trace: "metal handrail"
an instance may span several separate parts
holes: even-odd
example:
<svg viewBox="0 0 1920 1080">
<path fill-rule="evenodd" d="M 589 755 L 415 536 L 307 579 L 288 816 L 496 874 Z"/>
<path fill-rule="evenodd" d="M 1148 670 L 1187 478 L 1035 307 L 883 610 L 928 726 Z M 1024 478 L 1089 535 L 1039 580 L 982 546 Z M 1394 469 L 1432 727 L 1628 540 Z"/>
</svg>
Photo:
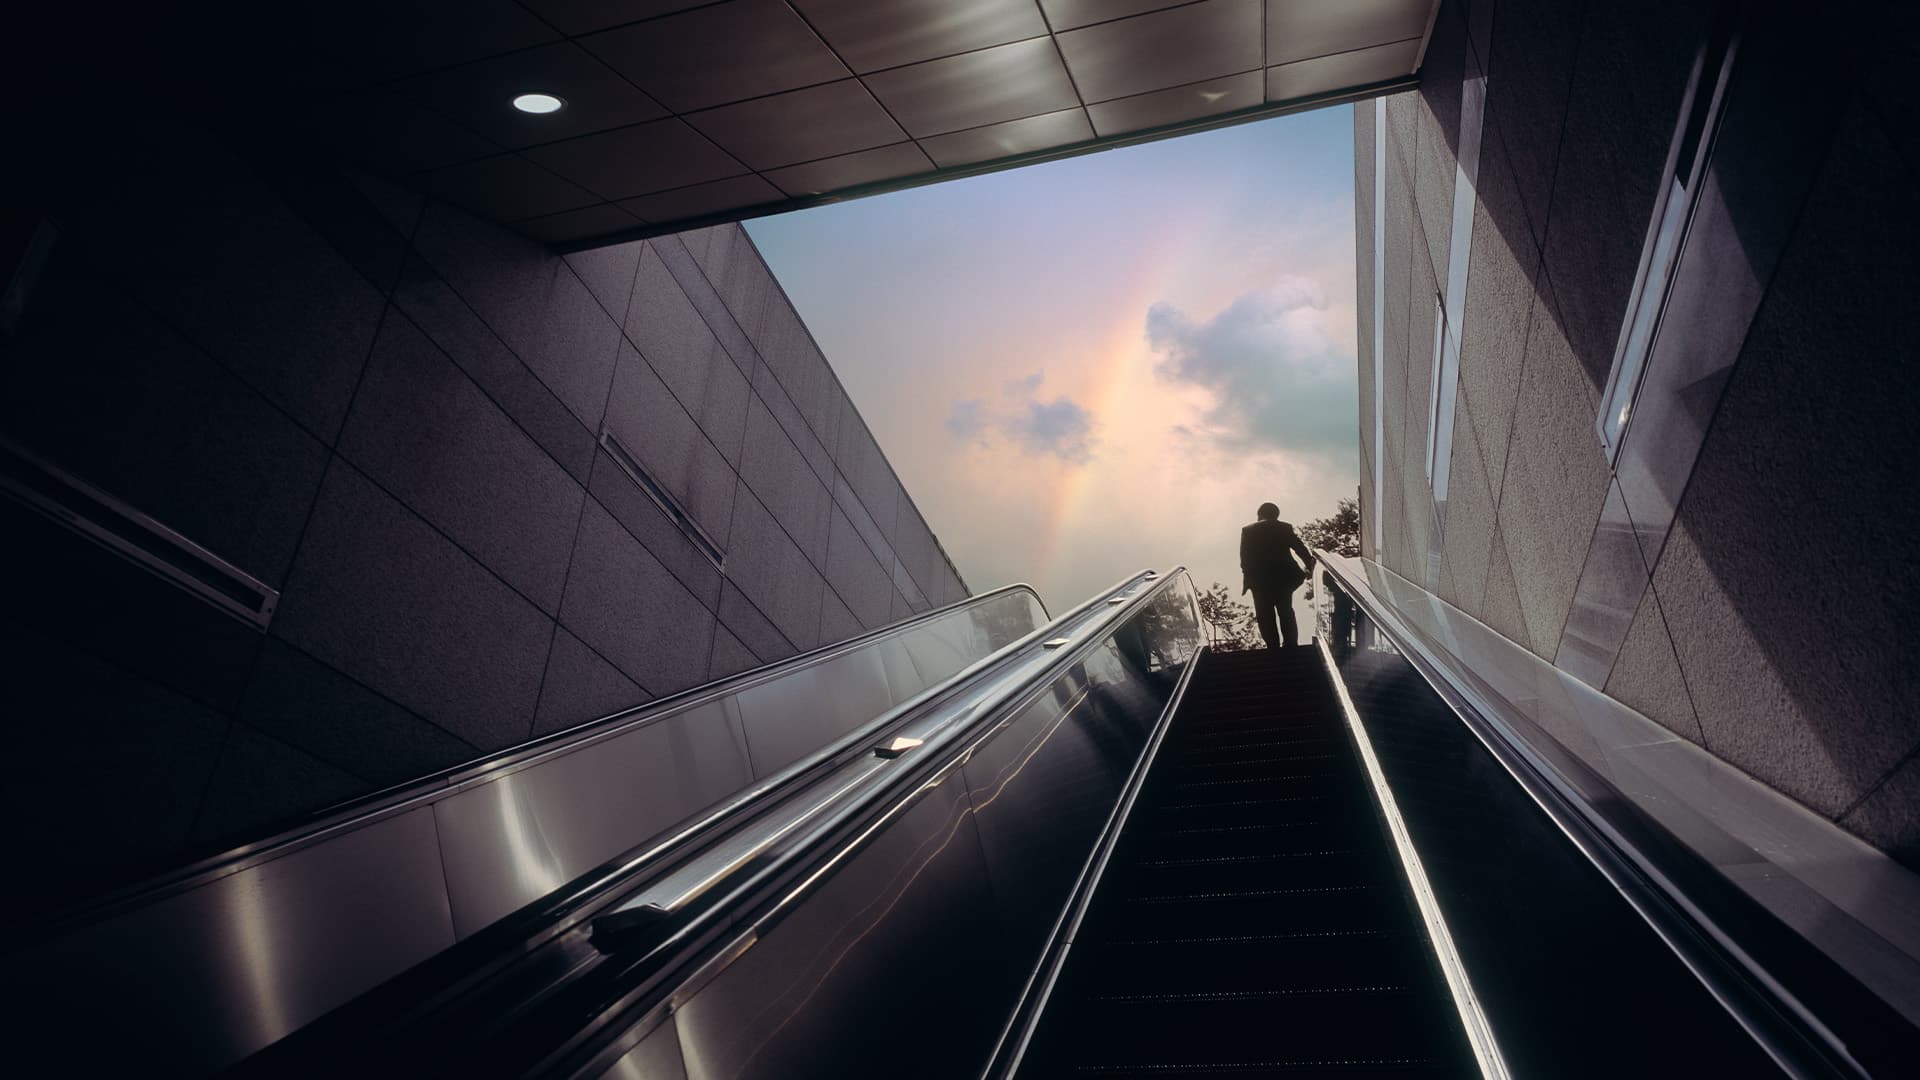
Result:
<svg viewBox="0 0 1920 1080">
<path fill-rule="evenodd" d="M 883 770 L 873 766 L 860 771 L 822 800 L 804 800 L 806 806 L 775 816 L 747 834 L 729 837 L 720 850 L 701 853 L 691 875 L 670 874 L 621 906 L 618 913 L 634 913 L 645 919 L 678 912 L 693 898 L 705 894 L 782 839 L 804 831 L 810 833 L 831 829 L 849 801 L 864 793 L 866 782 Z M 1123 579 L 1046 626 L 955 676 L 956 683 L 987 675 L 989 668 L 1010 666 L 1035 642 L 1051 647 L 1038 655 L 1046 659 L 1006 694 L 1010 697 L 1024 696 L 1034 680 L 1050 681 L 1062 665 L 1084 653 L 1091 630 L 1104 629 L 1167 586 L 1167 582 L 1129 594 L 1124 591 L 1132 585 L 1160 579 L 1156 572 L 1144 571 Z M 879 759 L 893 761 L 909 750 L 922 760 L 947 744 L 956 728 L 985 710 L 979 707 L 956 709 L 950 699 L 930 706 L 947 714 L 936 719 L 918 718 L 913 744 Z M 1101 608 L 1106 609 L 1068 641 L 1077 646 L 1072 651 L 1050 643 L 1063 640 L 1063 629 Z M 872 743 L 874 736 L 865 732 L 859 743 Z"/>
<path fill-rule="evenodd" d="M 985 1078 L 1012 1077 L 1019 1069 L 1065 963 L 1073 940 L 1077 935 L 1137 801 L 1200 663 L 1212 646 L 1212 627 L 1202 618 L 1209 640 L 1189 661 L 1154 724 L 1134 767 L 1121 787 L 1121 794 L 1103 826 L 1100 836 L 1076 878 L 1068 898 L 1047 937 L 1047 947 L 1023 987 L 1019 1001 L 1006 1020 L 980 1077 Z"/>
<path fill-rule="evenodd" d="M 447 949 L 430 963 L 356 999 L 327 1017 L 266 1048 L 250 1066 L 269 1075 L 288 1061 L 303 1060 L 321 1048 L 356 1046 L 362 1037 L 354 1032 L 384 1029 L 398 1033 L 412 1026 L 411 1020 L 395 1026 L 397 1016 L 434 1014 L 473 988 L 500 978 L 529 979 L 543 987 L 523 997 L 544 996 L 548 978 L 570 979 L 579 973 L 556 975 L 536 962 L 529 968 L 519 962 L 554 946 L 569 954 L 586 946 L 585 932 L 596 919 L 654 880 L 678 874 L 695 864 L 713 869 L 713 881 L 693 883 L 686 898 L 702 895 L 728 880 L 769 845 L 762 844 L 745 858 L 706 857 L 754 823 L 809 801 L 809 792 L 844 781 L 845 766 L 868 758 L 869 743 L 945 702 L 964 685 L 1014 654 L 1039 651 L 1037 644 L 1104 603 L 1109 593 L 1138 589 L 1143 579 L 1157 576 L 1145 571 L 1128 577 L 1067 614 L 965 668 L 813 755 L 679 824 L 666 834 L 618 855 L 521 910 Z"/>
<path fill-rule="evenodd" d="M 1163 574 L 1147 571 L 1128 577 L 982 665 L 964 687 L 957 687 L 894 730 L 911 730 L 919 740 L 902 758 L 856 760 L 850 776 L 838 774 L 821 782 L 832 789 L 823 798 L 803 799 L 697 857 L 694 873 L 645 884 L 596 921 L 595 941 L 619 952 L 627 933 L 656 924 L 701 896 L 714 898 L 690 923 L 647 945 L 656 953 L 696 944 L 712 947 L 711 928 L 701 924 L 705 916 L 725 912 L 772 880 L 811 863 L 805 877 L 719 947 L 687 977 L 667 987 L 647 987 L 605 1007 L 597 1020 L 540 1063 L 542 1073 L 591 1045 L 606 1028 L 658 1007 L 653 998 L 682 1000 L 716 977 L 828 876 L 832 868 L 856 853 L 923 788 L 965 762 L 978 745 L 995 735 L 1035 695 L 1042 692 L 1146 604 L 1187 576 L 1183 566 Z M 821 842 L 856 829 L 830 852 L 816 850 Z M 991 666 L 1015 681 L 995 686 Z M 1064 645 L 1055 645 L 1065 628 L 1072 632 Z"/>
<path fill-rule="evenodd" d="M 550 759 L 619 736 L 674 714 L 832 660 L 880 640 L 1010 593 L 1025 592 L 1048 614 L 1036 589 L 1024 582 L 998 587 L 849 638 L 530 740 L 509 750 L 488 755 L 339 803 L 310 820 L 258 841 L 243 844 L 88 899 L 50 916 L 44 924 L 46 936 L 56 935 L 63 927 L 89 922 L 126 907 L 151 902 L 271 860 L 343 832 L 354 830 Z M 821 758 L 819 752 L 743 790 L 757 794 Z M 730 809 L 741 801 L 737 795 L 720 805 Z"/>
<path fill-rule="evenodd" d="M 1791 1076 L 1869 1076 L 1841 1040 L 1736 943 L 1737 935 L 1721 926 L 1659 869 L 1662 861 L 1625 833 L 1554 764 L 1543 757 L 1517 730 L 1501 704 L 1476 689 L 1453 667 L 1460 660 L 1442 656 L 1408 628 L 1402 618 L 1346 565 L 1348 558 L 1315 551 L 1317 561 L 1535 803 L 1612 885 L 1751 1037 Z M 1592 781 L 1613 786 L 1596 775 Z"/>
</svg>

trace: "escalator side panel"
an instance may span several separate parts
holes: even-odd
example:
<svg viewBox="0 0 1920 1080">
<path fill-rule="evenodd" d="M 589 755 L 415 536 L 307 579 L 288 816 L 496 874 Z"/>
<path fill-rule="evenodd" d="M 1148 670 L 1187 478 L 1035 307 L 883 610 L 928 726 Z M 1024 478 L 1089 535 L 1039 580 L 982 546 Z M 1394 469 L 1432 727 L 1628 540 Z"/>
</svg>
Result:
<svg viewBox="0 0 1920 1080">
<path fill-rule="evenodd" d="M 179 893 L 143 907 L 77 943 L 49 942 L 29 946 L 7 958 L 18 992 L 7 1008 L 8 1024 L 40 1038 L 11 1040 L 6 1055 L 11 1076 L 69 1075 L 81 1059 L 87 1071 L 98 1071 L 100 1055 L 135 1054 L 165 1067 L 128 1070 L 146 1074 L 204 1075 L 320 1016 L 354 987 L 379 982 L 453 944 L 455 938 L 439 864 L 431 808 L 422 807 L 358 830 L 339 843 L 310 846 L 275 861 L 264 874 L 230 874 L 189 893 Z M 146 994 L 131 1007 L 123 988 L 100 975 L 114 970 L 136 956 L 146 979 L 175 991 Z M 293 923 L 314 928 L 310 937 L 272 938 L 272 927 Z M 114 1037 L 101 1046 L 97 1027 L 110 1017 Z"/>
<path fill-rule="evenodd" d="M 814 892 L 674 1013 L 689 1078 L 782 1078 L 804 1076 L 970 1076 L 989 1046 L 998 1017 L 987 1003 L 1007 1000 L 1021 967 L 1001 932 L 965 787 L 951 773 L 844 863 Z"/>
<path fill-rule="evenodd" d="M 850 857 L 822 871 L 818 888 L 807 893 L 711 982 L 689 986 L 673 1017 L 691 1078 L 826 1076 L 970 1077 L 977 1075 L 1095 847 L 1121 790 L 1201 639 L 1188 588 L 1170 589 L 1013 712 Z"/>
<path fill-rule="evenodd" d="M 231 1066 L 509 915 L 523 913 L 611 861 L 666 839 L 676 825 L 713 812 L 792 761 L 799 739 L 779 748 L 777 762 L 750 759 L 739 698 L 755 697 L 755 721 L 771 733 L 785 716 L 803 716 L 817 752 L 1041 625 L 1045 613 L 1028 588 L 1013 587 L 562 732 L 346 805 L 290 830 L 72 913 L 12 958 L 18 971 L 36 973 L 35 995 L 0 1028 L 0 1070 L 63 1051 L 92 1021 L 102 999 L 112 1001 L 133 1029 L 152 1021 L 151 1037 L 133 1034 L 99 1050 L 98 1071 L 132 1068 L 196 1074 Z M 421 839 L 378 859 L 361 856 L 401 834 Z M 308 882 L 305 893 L 288 899 L 289 882 Z"/>
<path fill-rule="evenodd" d="M 696 808 L 717 803 L 753 780 L 741 723 L 725 701 L 714 701 L 610 738 L 587 752 L 574 753 L 446 798 L 433 805 L 456 930 L 462 938 L 561 886 L 641 838 L 662 832 Z"/>
<path fill-rule="evenodd" d="M 1779 1070 L 1605 879 L 1563 836 L 1399 654 L 1386 649 L 1335 644 L 1335 658 L 1401 810 L 1463 962 L 1514 1076 L 1611 1077 L 1639 1075 L 1777 1076 Z"/>
<path fill-rule="evenodd" d="M 616 1061 L 603 1075 L 609 1080 L 688 1080 L 675 1023 L 667 1021 L 642 1038 L 635 1046 Z"/>
<path fill-rule="evenodd" d="M 734 698 L 751 756 L 752 775 L 767 777 L 825 746 L 850 731 L 849 718 L 874 718 L 896 704 L 885 664 L 876 648 L 846 655 L 799 673 L 791 679 L 749 688 Z"/>
<path fill-rule="evenodd" d="M 1099 838 L 1163 706 L 1178 668 L 1151 674 L 1130 670 L 1112 646 L 1094 652 L 1074 675 L 1055 684 L 962 767 L 978 816 L 978 826 L 995 895 L 1018 955 L 1030 959 L 1039 956 L 1077 878 Z"/>
<path fill-rule="evenodd" d="M 1472 1058 L 1343 723 L 1341 709 L 1315 653 L 1299 650 L 1204 658 L 1114 850 L 1021 1066 L 1022 1078 L 1091 1073 L 1118 1076 L 1472 1075 Z"/>
</svg>

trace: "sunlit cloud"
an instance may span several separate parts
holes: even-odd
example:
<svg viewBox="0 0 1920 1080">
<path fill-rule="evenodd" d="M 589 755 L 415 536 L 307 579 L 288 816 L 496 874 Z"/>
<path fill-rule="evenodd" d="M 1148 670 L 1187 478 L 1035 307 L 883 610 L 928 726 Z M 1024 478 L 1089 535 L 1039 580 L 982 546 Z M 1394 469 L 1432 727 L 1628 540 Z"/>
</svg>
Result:
<svg viewBox="0 0 1920 1080">
<path fill-rule="evenodd" d="M 1218 449 L 1234 453 L 1285 450 L 1322 454 L 1351 452 L 1357 423 L 1353 377 L 1355 358 L 1329 333 L 1329 306 L 1319 288 L 1303 278 L 1288 278 L 1269 289 L 1240 296 L 1211 318 L 1198 322 L 1169 302 L 1155 303 L 1146 314 L 1145 335 L 1157 358 L 1156 373 L 1164 380 L 1199 387 L 1212 396 L 1197 421 L 1180 433 L 1212 442 Z"/>
<path fill-rule="evenodd" d="M 982 447 L 991 447 L 996 434 L 1021 452 L 1033 456 L 1050 456 L 1071 464 L 1084 465 L 1093 458 L 1095 421 L 1089 410 L 1068 396 L 1058 395 L 1049 401 L 1038 400 L 1038 392 L 1045 374 L 1037 372 L 1004 384 L 1002 407 L 996 409 L 980 398 L 954 402 L 944 423 L 949 434 L 959 441 Z"/>
<path fill-rule="evenodd" d="M 974 589 L 1027 580 L 1059 611 L 1144 566 L 1187 565 L 1200 582 L 1239 583 L 1237 536 L 1260 502 L 1275 501 L 1295 523 L 1331 513 L 1359 482 L 1351 108 L 1325 109 L 755 220 L 747 225 L 931 529 Z M 1310 379 L 1315 362 L 1338 366 L 1338 391 Z M 1301 295 L 1262 289 L 1289 282 Z M 1145 332 L 1155 302 L 1157 339 Z"/>
<path fill-rule="evenodd" d="M 976 398 L 953 403 L 944 425 L 951 436 L 963 442 L 987 445 L 986 433 L 991 422 L 984 402 Z"/>
<path fill-rule="evenodd" d="M 1030 402 L 1023 413 L 1017 413 L 1005 419 L 1004 430 L 1026 451 L 1033 454 L 1050 454 L 1070 463 L 1083 464 L 1092 457 L 1092 416 L 1085 408 L 1066 397 L 1059 397 L 1050 402 Z"/>
</svg>

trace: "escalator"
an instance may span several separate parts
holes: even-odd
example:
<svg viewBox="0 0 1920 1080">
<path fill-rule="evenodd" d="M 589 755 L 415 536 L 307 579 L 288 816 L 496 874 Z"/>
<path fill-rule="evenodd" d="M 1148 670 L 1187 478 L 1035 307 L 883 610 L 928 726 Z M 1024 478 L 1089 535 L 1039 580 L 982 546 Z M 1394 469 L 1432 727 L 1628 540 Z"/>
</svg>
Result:
<svg viewBox="0 0 1920 1080">
<path fill-rule="evenodd" d="M 811 1077 L 1330 1076 L 1901 1076 L 1920 1034 L 1884 995 L 1750 902 L 1603 783 L 1526 758 L 1517 738 L 1486 730 L 1496 705 L 1439 667 L 1351 566 L 1322 560 L 1319 641 L 1306 649 L 1213 652 L 1185 571 L 1138 573 L 1049 622 L 1030 593 L 1013 589 L 582 729 L 545 751 L 479 765 L 118 904 L 9 955 L 9 972 L 39 998 L 0 1015 L 0 1062 L 17 1075 L 119 1071 L 171 1074 L 641 1077 L 656 1080 Z M 729 747 L 749 748 L 743 788 L 695 789 L 681 808 L 654 807 L 639 768 L 676 770 L 678 790 Z M 382 951 L 387 976 L 348 984 L 341 972 Z M 477 868 L 454 858 L 464 837 L 501 853 Z M 713 754 L 681 754 L 681 741 L 716 732 Z M 418 850 L 371 841 L 419 834 Z"/>
<path fill-rule="evenodd" d="M 1313 648 L 1205 655 L 1113 852 L 1020 1075 L 1301 1076 L 1323 1071 L 1345 1076 L 1465 1077 L 1478 1074 L 1431 949 L 1320 656 Z"/>
</svg>

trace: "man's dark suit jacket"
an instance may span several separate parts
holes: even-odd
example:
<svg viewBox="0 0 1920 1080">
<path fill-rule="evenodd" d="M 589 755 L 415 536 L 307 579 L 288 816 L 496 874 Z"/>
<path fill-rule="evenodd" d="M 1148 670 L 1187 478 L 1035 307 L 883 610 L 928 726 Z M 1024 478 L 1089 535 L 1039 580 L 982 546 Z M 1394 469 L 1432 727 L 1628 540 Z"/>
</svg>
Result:
<svg viewBox="0 0 1920 1080">
<path fill-rule="evenodd" d="M 1291 525 L 1283 521 L 1258 521 L 1243 528 L 1240 549 L 1240 558 L 1243 571 L 1243 589 L 1254 589 L 1290 592 L 1306 579 L 1307 571 L 1300 565 L 1311 566 L 1312 556 Z M 1288 552 L 1298 552 L 1301 563 L 1295 562 Z"/>
</svg>

